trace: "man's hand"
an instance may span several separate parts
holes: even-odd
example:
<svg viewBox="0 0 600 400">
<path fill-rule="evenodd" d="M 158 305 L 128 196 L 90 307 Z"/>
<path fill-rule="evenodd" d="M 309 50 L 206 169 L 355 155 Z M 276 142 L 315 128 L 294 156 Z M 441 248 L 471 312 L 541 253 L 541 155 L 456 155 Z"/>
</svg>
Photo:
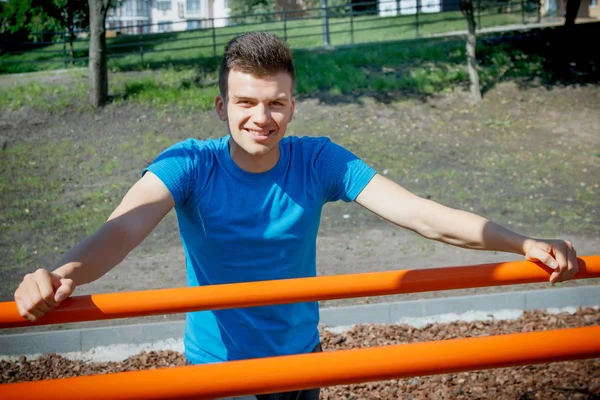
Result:
<svg viewBox="0 0 600 400">
<path fill-rule="evenodd" d="M 29 321 L 34 322 L 56 307 L 73 293 L 75 286 L 72 280 L 63 278 L 59 275 L 43 269 L 39 269 L 33 273 L 26 275 L 20 285 L 15 292 L 14 296 L 20 315 Z"/>
<path fill-rule="evenodd" d="M 22 282 L 15 292 L 14 297 L 21 316 L 30 321 L 36 321 L 73 293 L 75 287 L 94 281 L 102 276 L 123 260 L 138 244 L 142 242 L 161 220 L 175 205 L 174 200 L 165 184 L 153 173 L 148 172 L 131 188 L 106 222 L 96 232 L 85 239 L 69 251 L 59 262 L 53 272 L 41 269 L 25 276 Z"/>
<path fill-rule="evenodd" d="M 571 279 L 578 271 L 577 254 L 571 242 L 560 240 L 534 240 L 526 244 L 525 249 L 525 255 L 528 261 L 539 261 L 554 270 L 551 275 L 549 280 L 552 285 L 556 283 Z"/>
</svg>

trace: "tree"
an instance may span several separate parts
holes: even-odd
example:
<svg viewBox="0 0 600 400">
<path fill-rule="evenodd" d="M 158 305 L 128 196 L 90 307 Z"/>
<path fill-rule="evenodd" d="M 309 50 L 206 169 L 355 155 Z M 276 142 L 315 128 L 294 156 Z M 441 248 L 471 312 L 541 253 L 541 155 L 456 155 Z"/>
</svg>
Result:
<svg viewBox="0 0 600 400">
<path fill-rule="evenodd" d="M 1 8 L 0 21 L 0 33 L 5 34 L 12 34 L 24 32 L 34 41 L 39 41 L 38 33 L 49 31 L 53 31 L 59 28 L 58 22 L 48 13 L 49 8 L 49 2 L 41 0 L 11 0 L 9 1 L 0 3 Z"/>
<path fill-rule="evenodd" d="M 87 0 L 52 0 L 54 15 L 54 17 L 66 32 L 66 38 L 69 43 L 71 65 L 74 64 L 74 42 L 76 38 L 76 31 L 86 29 L 89 27 L 89 8 Z"/>
<path fill-rule="evenodd" d="M 107 13 L 112 0 L 11 0 L 2 4 L 0 19 L 0 33 L 21 33 L 26 32 L 31 38 L 37 32 L 65 32 L 69 38 L 72 61 L 74 57 L 73 44 L 78 29 L 90 28 L 89 62 L 90 74 L 90 102 L 95 107 L 103 106 L 108 99 L 108 75 L 107 68 L 105 24 Z"/>
<path fill-rule="evenodd" d="M 87 0 L 54 0 L 50 1 L 38 0 L 12 0 L 2 3 L 2 11 L 0 15 L 0 33 L 8 33 L 20 37 L 26 36 L 35 42 L 43 42 L 53 40 L 54 37 L 60 37 L 68 40 L 69 44 L 71 64 L 74 60 L 74 50 L 73 46 L 77 29 L 86 29 L 89 25 L 89 11 Z"/>
<path fill-rule="evenodd" d="M 581 4 L 581 0 L 568 0 L 566 5 L 565 22 L 565 26 L 570 27 L 575 25 L 575 21 Z"/>
<path fill-rule="evenodd" d="M 275 14 L 265 15 L 261 15 L 251 16 L 255 14 L 274 13 L 276 8 L 276 0 L 229 0 L 230 15 L 234 16 L 233 20 L 237 23 L 243 23 L 255 21 L 266 21 L 275 20 Z M 236 15 L 246 15 L 249 17 L 235 18 Z"/>
<path fill-rule="evenodd" d="M 466 44 L 467 66 L 470 82 L 470 90 L 473 100 L 477 102 L 481 100 L 482 98 L 479 80 L 479 76 L 477 71 L 476 50 L 476 26 L 473 0 L 461 0 L 461 11 L 467 20 L 468 28 Z"/>
<path fill-rule="evenodd" d="M 105 104 L 108 100 L 108 81 L 107 58 L 106 53 L 107 51 L 105 25 L 106 17 L 110 4 L 110 0 L 89 0 L 89 10 L 90 41 L 89 48 L 89 68 L 90 90 L 90 102 L 93 107 L 99 107 Z"/>
</svg>

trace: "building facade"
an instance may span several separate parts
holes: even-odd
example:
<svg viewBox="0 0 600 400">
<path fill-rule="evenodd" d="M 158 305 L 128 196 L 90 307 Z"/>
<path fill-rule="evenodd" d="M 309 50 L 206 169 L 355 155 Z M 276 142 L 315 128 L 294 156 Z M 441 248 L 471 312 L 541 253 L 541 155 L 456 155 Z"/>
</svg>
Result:
<svg viewBox="0 0 600 400">
<path fill-rule="evenodd" d="M 117 6 L 109 10 L 106 21 L 107 35 L 112 36 L 119 34 L 136 34 L 181 31 L 211 27 L 227 26 L 229 13 L 228 0 L 117 0 Z"/>
</svg>

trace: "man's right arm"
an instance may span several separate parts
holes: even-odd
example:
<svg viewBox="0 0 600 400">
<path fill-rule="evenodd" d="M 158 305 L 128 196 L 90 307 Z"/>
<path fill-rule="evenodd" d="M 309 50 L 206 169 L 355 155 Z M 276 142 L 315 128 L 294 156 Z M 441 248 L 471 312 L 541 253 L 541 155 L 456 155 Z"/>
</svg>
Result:
<svg viewBox="0 0 600 400">
<path fill-rule="evenodd" d="M 70 250 L 61 260 L 53 272 L 41 269 L 31 274 L 27 274 L 16 291 L 14 296 L 21 315 L 32 322 L 54 308 L 63 300 L 72 294 L 75 287 L 98 279 L 122 261 L 136 246 L 140 244 L 175 205 L 173 198 L 164 183 L 153 173 L 147 172 L 129 191 L 108 219 L 97 231 Z"/>
</svg>

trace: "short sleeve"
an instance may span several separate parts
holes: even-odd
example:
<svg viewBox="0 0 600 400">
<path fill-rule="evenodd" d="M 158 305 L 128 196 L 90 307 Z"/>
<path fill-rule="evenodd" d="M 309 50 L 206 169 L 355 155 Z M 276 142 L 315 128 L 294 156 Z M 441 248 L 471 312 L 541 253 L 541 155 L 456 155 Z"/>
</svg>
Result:
<svg viewBox="0 0 600 400">
<path fill-rule="evenodd" d="M 360 193 L 370 181 L 377 172 L 362 160 L 351 152 L 327 139 L 324 145 L 315 158 L 315 167 L 327 202 L 341 200 L 347 202 L 354 201 Z"/>
<path fill-rule="evenodd" d="M 198 157 L 200 156 L 197 145 L 195 140 L 189 139 L 178 143 L 166 149 L 147 167 L 143 170 L 142 175 L 149 171 L 155 174 L 166 186 L 170 192 L 174 200 L 176 205 L 183 205 L 190 196 L 193 190 L 197 176 Z"/>
</svg>

